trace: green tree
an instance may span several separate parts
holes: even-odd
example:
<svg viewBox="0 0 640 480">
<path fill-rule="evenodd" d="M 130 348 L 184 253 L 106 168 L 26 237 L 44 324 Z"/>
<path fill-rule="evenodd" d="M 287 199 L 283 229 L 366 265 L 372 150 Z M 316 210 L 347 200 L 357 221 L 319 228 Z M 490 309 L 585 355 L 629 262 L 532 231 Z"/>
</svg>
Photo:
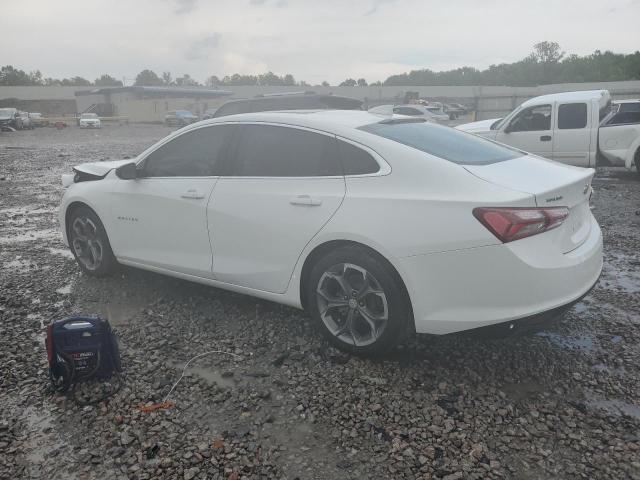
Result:
<svg viewBox="0 0 640 480">
<path fill-rule="evenodd" d="M 356 86 L 357 84 L 356 80 L 352 79 L 353 78 L 349 78 L 347 79 L 341 83 L 340 84 L 339 86 L 350 86 L 348 87 Z"/>
<path fill-rule="evenodd" d="M 163 85 L 163 80 L 157 76 L 157 74 L 151 70 L 145 69 L 139 73 L 136 77 L 134 85 L 139 86 L 159 86 Z"/>
<path fill-rule="evenodd" d="M 357 85 L 361 87 L 367 86 L 367 83 L 365 79 L 363 78 L 361 78 L 357 80 Z"/>
<path fill-rule="evenodd" d="M 327 81 L 323 81 L 321 84 L 321 86 L 325 87 L 329 87 L 330 85 Z"/>
<path fill-rule="evenodd" d="M 170 85 L 174 85 L 175 83 L 172 78 L 172 76 L 170 72 L 166 71 L 162 73 L 162 82 L 163 84 L 168 86 Z"/>
<path fill-rule="evenodd" d="M 94 81 L 94 85 L 97 86 L 107 87 L 112 86 L 121 86 L 123 85 L 122 81 L 118 80 L 115 78 L 107 74 L 102 74 L 101 76 Z"/>
</svg>

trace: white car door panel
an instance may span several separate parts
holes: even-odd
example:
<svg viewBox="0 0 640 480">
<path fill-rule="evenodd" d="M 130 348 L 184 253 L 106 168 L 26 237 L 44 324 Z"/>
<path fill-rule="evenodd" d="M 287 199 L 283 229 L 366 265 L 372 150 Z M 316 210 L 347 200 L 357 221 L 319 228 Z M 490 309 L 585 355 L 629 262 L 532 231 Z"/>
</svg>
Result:
<svg viewBox="0 0 640 480">
<path fill-rule="evenodd" d="M 344 178 L 221 178 L 215 188 L 208 210 L 214 259 L 214 271 L 216 280 L 275 293 L 282 293 L 286 290 L 291 274 L 301 252 L 307 244 L 338 209 L 344 196 L 345 188 Z"/>
<path fill-rule="evenodd" d="M 499 131 L 495 137 L 496 141 L 512 146 L 531 153 L 549 158 L 552 158 L 553 152 L 552 105 L 540 105 L 533 107 L 527 108 L 518 113 L 505 127 L 504 130 Z"/>
<path fill-rule="evenodd" d="M 198 276 L 211 277 L 211 266 L 212 258 L 207 226 L 206 205 L 217 179 L 213 177 L 191 178 L 143 178 L 135 180 L 121 181 L 117 183 L 112 210 L 113 221 L 117 226 L 111 234 L 114 249 L 119 257 Z"/>
<path fill-rule="evenodd" d="M 117 226 L 112 233 L 114 249 L 118 257 L 141 263 L 201 277 L 212 278 L 212 254 L 206 208 L 218 178 L 218 170 L 224 162 L 227 148 L 235 129 L 228 125 L 214 125 L 194 129 L 174 137 L 151 152 L 137 164 L 140 178 L 133 180 L 121 180 L 117 182 L 112 209 L 113 221 Z"/>
<path fill-rule="evenodd" d="M 583 102 L 575 103 L 559 103 L 556 108 L 557 118 L 555 125 L 553 140 L 553 159 L 559 162 L 576 166 L 589 167 L 589 154 L 591 147 L 591 132 L 588 126 L 589 110 L 590 104 Z"/>
<path fill-rule="evenodd" d="M 208 207 L 208 219 L 214 258 L 213 271 L 217 280 L 245 287 L 276 293 L 285 292 L 297 260 L 306 245 L 338 209 L 345 195 L 345 184 L 337 154 L 335 137 L 306 129 L 263 124 L 242 125 L 237 138 L 237 144 L 230 154 L 229 176 L 219 179 Z"/>
</svg>

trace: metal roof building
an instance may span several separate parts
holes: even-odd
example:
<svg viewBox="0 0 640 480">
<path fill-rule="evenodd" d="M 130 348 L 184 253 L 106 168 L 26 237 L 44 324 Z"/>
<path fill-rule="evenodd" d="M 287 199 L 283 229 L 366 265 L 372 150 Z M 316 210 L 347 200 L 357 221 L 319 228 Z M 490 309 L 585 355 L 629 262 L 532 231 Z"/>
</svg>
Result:
<svg viewBox="0 0 640 480">
<path fill-rule="evenodd" d="M 232 91 L 205 88 L 191 87 L 147 86 L 129 86 L 127 87 L 106 87 L 88 90 L 75 91 L 75 95 L 78 113 L 89 112 L 94 112 L 101 116 L 120 116 L 134 122 L 162 122 L 167 112 L 174 110 L 188 110 L 199 116 L 209 109 L 218 107 L 223 103 L 226 96 L 233 95 Z"/>
</svg>

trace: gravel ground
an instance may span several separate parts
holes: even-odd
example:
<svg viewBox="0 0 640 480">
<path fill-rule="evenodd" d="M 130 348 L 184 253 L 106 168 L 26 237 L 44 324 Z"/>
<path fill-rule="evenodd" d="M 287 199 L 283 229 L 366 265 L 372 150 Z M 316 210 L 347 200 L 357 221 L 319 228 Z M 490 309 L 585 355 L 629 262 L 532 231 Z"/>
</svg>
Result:
<svg viewBox="0 0 640 480">
<path fill-rule="evenodd" d="M 160 126 L 106 127 L 99 131 L 41 129 L 0 135 L 0 478 L 60 479 L 186 479 L 296 478 L 305 479 L 367 478 L 518 479 L 579 478 L 640 479 L 640 183 L 632 173 L 612 169 L 600 172 L 595 182 L 594 211 L 605 234 L 605 268 L 597 287 L 553 328 L 534 336 L 499 340 L 419 336 L 380 360 L 349 357 L 327 346 L 302 312 L 256 299 L 129 268 L 106 280 L 83 276 L 60 240 L 55 214 L 62 192 L 59 176 L 81 161 L 132 156 L 170 131 Z M 107 402 L 83 408 L 49 390 L 42 329 L 52 320 L 77 313 L 106 314 L 118 332 L 126 373 L 124 387 Z M 190 357 L 214 349 L 238 355 L 211 354 L 197 361 L 173 393 L 174 408 L 141 414 L 138 405 L 162 400 Z"/>
</svg>

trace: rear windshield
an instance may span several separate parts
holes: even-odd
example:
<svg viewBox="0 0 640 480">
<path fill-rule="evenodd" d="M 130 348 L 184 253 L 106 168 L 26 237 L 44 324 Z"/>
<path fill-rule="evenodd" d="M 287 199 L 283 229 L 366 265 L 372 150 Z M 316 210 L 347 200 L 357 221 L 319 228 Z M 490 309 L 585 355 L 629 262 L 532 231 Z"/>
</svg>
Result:
<svg viewBox="0 0 640 480">
<path fill-rule="evenodd" d="M 523 156 L 524 152 L 500 145 L 477 136 L 447 127 L 425 122 L 408 122 L 404 123 L 376 123 L 364 126 L 359 129 L 403 144 L 460 165 L 485 165 L 499 162 Z"/>
</svg>

